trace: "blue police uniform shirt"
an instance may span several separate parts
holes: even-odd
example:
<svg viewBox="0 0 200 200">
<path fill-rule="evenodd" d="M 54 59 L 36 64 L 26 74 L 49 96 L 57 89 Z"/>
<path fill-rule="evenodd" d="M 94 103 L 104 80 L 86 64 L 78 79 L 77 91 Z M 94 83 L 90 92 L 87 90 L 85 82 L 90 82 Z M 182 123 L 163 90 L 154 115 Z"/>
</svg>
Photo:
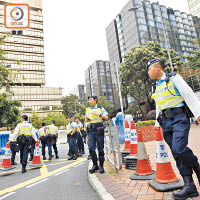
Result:
<svg viewBox="0 0 200 200">
<path fill-rule="evenodd" d="M 79 123 L 75 123 L 77 124 L 77 128 L 79 129 L 84 126 L 82 124 L 81 122 L 77 122 Z"/>
<path fill-rule="evenodd" d="M 107 111 L 102 107 L 101 108 L 101 115 L 108 115 Z M 93 110 L 97 110 L 98 109 L 98 105 L 97 105 L 94 107 L 90 106 L 90 109 Z M 85 116 L 87 119 L 87 114 L 89 113 L 86 113 Z"/>
<path fill-rule="evenodd" d="M 159 81 L 157 81 L 156 86 L 158 86 L 162 84 L 164 82 L 165 82 L 166 77 L 166 73 L 165 72 Z M 177 93 L 173 95 L 180 96 L 181 96 L 178 90 L 171 79 L 170 79 L 172 83 L 175 90 L 175 93 Z M 172 107 L 183 107 L 184 105 L 184 103 L 182 102 L 178 104 Z"/>
<path fill-rule="evenodd" d="M 73 129 L 77 127 L 77 123 L 72 121 L 70 124 L 71 129 Z"/>
</svg>

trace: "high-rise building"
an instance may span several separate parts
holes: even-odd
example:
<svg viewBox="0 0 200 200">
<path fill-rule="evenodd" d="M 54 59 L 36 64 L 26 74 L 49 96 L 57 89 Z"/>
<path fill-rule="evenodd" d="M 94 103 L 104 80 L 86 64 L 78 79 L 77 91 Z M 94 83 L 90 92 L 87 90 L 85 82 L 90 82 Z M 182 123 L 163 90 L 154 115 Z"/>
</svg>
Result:
<svg viewBox="0 0 200 200">
<path fill-rule="evenodd" d="M 190 13 L 194 16 L 196 16 L 200 18 L 200 0 L 188 0 L 189 10 L 190 8 Z"/>
<path fill-rule="evenodd" d="M 85 72 L 86 93 L 86 96 L 94 95 L 99 96 L 105 96 L 111 103 L 112 106 L 114 104 L 114 100 L 112 83 L 110 67 L 110 65 L 108 61 L 97 60 L 91 65 L 89 67 Z"/>
<path fill-rule="evenodd" d="M 38 113 L 42 116 L 46 115 L 49 111 L 56 112 L 62 110 L 61 106 L 62 90 L 61 88 L 45 88 L 45 74 L 44 51 L 43 22 L 42 0 L 23 0 L 23 3 L 29 4 L 30 8 L 30 27 L 23 31 L 22 35 L 12 35 L 6 39 L 5 45 L 1 45 L 1 48 L 8 53 L 4 56 L 7 58 L 3 61 L 6 66 L 12 69 L 17 70 L 16 73 L 18 80 L 12 87 L 13 95 L 13 99 L 21 101 L 22 105 L 21 109 L 23 113 L 30 115 L 34 111 Z M 10 31 L 4 27 L 4 5 L 7 3 L 21 3 L 21 1 L 13 0 L 5 0 L 0 2 L 0 32 L 3 33 Z M 17 64 L 16 60 L 21 61 Z"/>
<path fill-rule="evenodd" d="M 86 98 L 85 85 L 79 84 L 78 84 L 74 89 L 67 94 L 71 95 L 69 94 L 73 94 L 77 96 L 78 96 L 79 99 L 81 104 L 85 104 L 87 100 Z"/>
<path fill-rule="evenodd" d="M 127 4 L 123 7 L 119 14 L 111 22 L 106 29 L 107 44 L 108 48 L 111 69 L 111 73 L 112 77 L 114 98 L 115 107 L 119 108 L 119 99 L 117 90 L 118 88 L 115 73 L 115 65 L 119 66 L 123 59 L 124 54 L 132 48 L 137 45 L 145 45 L 149 41 L 158 41 L 162 47 L 166 48 L 167 46 L 164 37 L 162 22 L 163 22 L 167 38 L 169 48 L 173 48 L 177 51 L 179 55 L 192 55 L 194 51 L 198 48 L 198 45 L 194 43 L 193 39 L 197 39 L 197 28 L 199 27 L 194 26 L 193 17 L 191 14 L 187 14 L 178 10 L 172 9 L 158 3 L 150 3 L 150 1 L 144 0 L 129 0 Z M 134 7 L 139 8 L 132 12 L 127 11 Z"/>
</svg>

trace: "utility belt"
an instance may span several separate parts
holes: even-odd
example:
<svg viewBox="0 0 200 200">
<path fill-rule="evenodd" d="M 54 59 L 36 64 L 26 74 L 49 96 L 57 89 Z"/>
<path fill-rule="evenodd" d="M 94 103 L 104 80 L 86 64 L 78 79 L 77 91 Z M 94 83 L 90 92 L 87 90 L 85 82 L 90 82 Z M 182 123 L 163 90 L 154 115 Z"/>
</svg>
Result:
<svg viewBox="0 0 200 200">
<path fill-rule="evenodd" d="M 186 104 L 185 102 L 183 107 L 179 107 L 169 108 L 162 110 L 159 115 L 157 121 L 160 123 L 162 120 L 167 118 L 174 119 L 174 116 L 181 113 L 185 113 L 188 117 L 189 118 L 191 118 L 193 115 L 189 108 Z"/>
<path fill-rule="evenodd" d="M 102 122 L 100 123 L 89 123 L 87 126 L 87 130 L 88 132 L 93 131 L 98 135 L 103 135 L 104 133 L 104 126 Z"/>
<path fill-rule="evenodd" d="M 28 135 L 21 134 L 23 135 L 19 135 L 17 138 L 17 144 L 21 145 L 24 144 L 28 144 L 28 145 L 32 144 L 33 140 L 32 136 Z"/>
</svg>

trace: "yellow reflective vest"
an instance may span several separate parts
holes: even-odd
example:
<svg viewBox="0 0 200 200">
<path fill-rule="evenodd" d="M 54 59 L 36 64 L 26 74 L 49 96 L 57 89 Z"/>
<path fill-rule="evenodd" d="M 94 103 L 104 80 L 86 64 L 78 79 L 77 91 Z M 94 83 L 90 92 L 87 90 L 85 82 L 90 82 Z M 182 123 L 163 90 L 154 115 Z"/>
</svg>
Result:
<svg viewBox="0 0 200 200">
<path fill-rule="evenodd" d="M 41 136 L 45 136 L 46 135 L 45 128 L 47 127 L 43 127 L 39 129 L 39 135 Z"/>
<path fill-rule="evenodd" d="M 47 131 L 47 133 L 52 135 L 56 135 L 56 133 L 58 129 L 59 128 L 54 125 L 49 125 Z"/>
<path fill-rule="evenodd" d="M 73 130 L 73 128 L 71 126 L 71 122 L 69 122 L 66 127 L 66 134 L 70 134 Z"/>
<path fill-rule="evenodd" d="M 175 89 L 171 80 L 170 79 L 167 85 L 166 81 L 164 81 L 160 84 L 162 85 L 156 86 L 156 88 L 155 92 L 152 96 L 153 99 L 155 100 L 156 104 L 159 108 L 159 110 L 163 110 L 168 108 L 173 107 L 180 103 L 184 101 L 184 100 L 181 96 L 177 96 L 175 90 Z M 168 84 L 168 89 L 167 87 Z M 169 88 L 169 92 L 168 90 Z"/>
<path fill-rule="evenodd" d="M 91 121 L 87 123 L 98 123 L 102 122 L 102 118 L 98 116 L 92 114 L 92 113 L 96 113 L 101 114 L 102 113 L 102 109 L 101 108 L 97 106 L 97 109 L 91 109 L 90 107 L 86 108 L 86 110 L 87 118 L 91 119 Z"/>
<path fill-rule="evenodd" d="M 19 129 L 19 135 L 23 135 L 23 134 L 27 136 L 31 135 L 31 131 L 33 127 L 32 128 L 32 124 L 28 123 L 21 123 L 18 125 Z"/>
</svg>

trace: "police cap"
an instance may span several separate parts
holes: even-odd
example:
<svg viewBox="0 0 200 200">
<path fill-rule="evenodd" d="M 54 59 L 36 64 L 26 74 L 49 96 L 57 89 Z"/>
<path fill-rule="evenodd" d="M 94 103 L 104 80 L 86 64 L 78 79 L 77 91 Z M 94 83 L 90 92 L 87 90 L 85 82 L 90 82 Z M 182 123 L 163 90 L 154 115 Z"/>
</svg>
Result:
<svg viewBox="0 0 200 200">
<path fill-rule="evenodd" d="M 10 130 L 14 130 L 16 128 L 14 126 L 10 128 Z"/>
<path fill-rule="evenodd" d="M 43 121 L 41 125 L 44 126 L 47 124 L 44 122 Z"/>
<path fill-rule="evenodd" d="M 90 97 L 91 98 L 98 100 L 98 96 L 88 96 L 88 101 Z"/>
<path fill-rule="evenodd" d="M 71 118 L 71 115 L 67 115 L 66 118 L 66 119 Z"/>
<path fill-rule="evenodd" d="M 51 120 L 51 123 L 55 124 L 55 120 Z"/>
<path fill-rule="evenodd" d="M 153 58 L 155 59 L 150 60 L 147 65 L 147 69 L 153 64 L 159 62 L 162 67 L 164 68 L 165 67 L 164 62 L 164 61 L 158 58 Z"/>
</svg>

